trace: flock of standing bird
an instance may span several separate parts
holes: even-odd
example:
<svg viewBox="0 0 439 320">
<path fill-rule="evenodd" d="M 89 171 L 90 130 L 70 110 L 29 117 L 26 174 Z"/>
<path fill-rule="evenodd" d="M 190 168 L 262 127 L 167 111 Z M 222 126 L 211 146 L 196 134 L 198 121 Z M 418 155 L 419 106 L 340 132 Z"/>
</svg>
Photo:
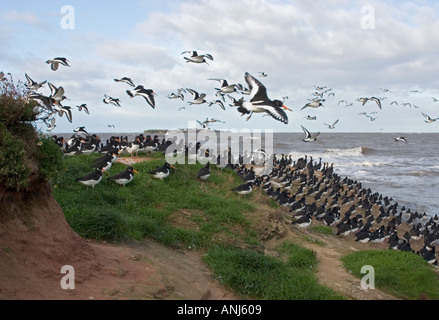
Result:
<svg viewBox="0 0 439 320">
<path fill-rule="evenodd" d="M 248 195 L 256 190 L 260 190 L 278 203 L 287 218 L 287 223 L 300 228 L 307 228 L 313 223 L 318 223 L 333 227 L 337 236 L 346 237 L 350 235 L 359 243 L 387 243 L 389 249 L 412 252 L 421 256 L 432 265 L 437 265 L 435 244 L 439 243 L 439 219 L 437 215 L 433 217 L 399 205 L 396 201 L 364 187 L 358 182 L 346 177 L 342 178 L 334 172 L 333 165 L 307 156 L 293 160 L 291 155 L 267 155 L 262 150 L 263 160 L 243 159 L 249 155 L 233 155 L 229 147 L 227 155 L 219 156 L 215 162 L 208 161 L 199 171 L 195 178 L 201 181 L 208 181 L 211 174 L 212 164 L 221 170 L 226 168 L 235 172 L 242 182 L 230 190 L 242 196 Z M 112 136 L 104 145 L 95 134 L 90 134 L 82 127 L 77 127 L 68 144 L 62 137 L 53 137 L 66 155 L 73 155 L 96 152 L 104 154 L 90 164 L 94 171 L 76 179 L 80 183 L 92 188 L 102 181 L 104 172 L 108 172 L 121 153 L 126 152 L 132 155 L 140 151 L 151 153 L 160 152 L 164 154 L 171 152 L 183 152 L 187 158 L 193 153 L 197 156 L 208 156 L 209 150 L 205 150 L 199 142 L 194 146 L 183 145 L 181 148 L 169 149 L 173 141 L 149 136 L 137 135 L 133 142 L 128 142 L 127 137 Z M 125 170 L 109 176 L 108 180 L 124 186 L 131 182 L 137 172 L 132 166 L 128 166 Z M 147 173 L 158 180 L 167 178 L 175 167 L 167 162 Z M 271 162 L 273 168 L 268 172 L 258 173 L 257 169 Z M 73 148 L 68 145 L 77 145 L 76 150 Z"/>
</svg>

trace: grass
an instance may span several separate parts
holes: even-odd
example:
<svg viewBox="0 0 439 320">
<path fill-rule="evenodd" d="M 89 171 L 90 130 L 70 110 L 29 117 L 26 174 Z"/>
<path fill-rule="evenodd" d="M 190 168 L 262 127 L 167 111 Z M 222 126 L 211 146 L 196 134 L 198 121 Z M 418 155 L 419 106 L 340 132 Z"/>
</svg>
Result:
<svg viewBox="0 0 439 320">
<path fill-rule="evenodd" d="M 212 247 L 204 257 L 204 260 L 213 271 L 216 278 L 238 294 L 244 299 L 283 300 L 338 300 L 343 298 L 332 290 L 319 284 L 313 271 L 316 261 L 314 256 L 305 249 L 291 244 L 284 244 L 281 249 L 286 257 L 286 261 L 265 255 L 259 252 L 232 247 Z"/>
<path fill-rule="evenodd" d="M 179 245 L 205 248 L 215 239 L 215 235 L 229 233 L 238 226 L 241 232 L 234 237 L 245 242 L 247 237 L 255 242 L 255 236 L 243 214 L 256 208 L 250 199 L 245 199 L 233 193 L 230 189 L 240 182 L 234 172 L 227 170 L 223 172 L 216 168 L 212 168 L 212 174 L 208 182 L 200 181 L 195 178 L 202 165 L 179 165 L 165 180 L 159 180 L 150 176 L 148 172 L 164 163 L 164 157 L 156 157 L 149 161 L 134 164 L 133 167 L 139 172 L 131 183 L 123 187 L 105 178 L 125 169 L 125 164 L 115 163 L 100 183 L 93 188 L 88 188 L 75 181 L 76 178 L 92 171 L 91 164 L 100 154 L 70 156 L 63 157 L 67 170 L 55 187 L 53 195 L 63 209 L 66 219 L 76 232 L 86 238 L 118 242 L 127 239 L 141 239 L 146 236 L 150 236 L 167 245 L 179 246 Z M 170 223 L 181 210 L 191 213 L 201 211 L 201 215 L 191 215 L 188 220 L 197 228 L 184 228 Z"/>
<path fill-rule="evenodd" d="M 345 268 L 356 276 L 360 278 L 364 277 L 367 273 L 361 274 L 361 268 L 366 265 L 374 267 L 375 283 L 375 287 L 387 292 L 397 297 L 405 299 L 439 299 L 439 283 L 438 276 L 427 262 L 419 256 L 414 253 L 391 250 L 365 250 L 346 255 L 341 259 Z"/>
<path fill-rule="evenodd" d="M 273 211 L 278 207 L 259 191 L 243 197 L 230 190 L 241 183 L 235 172 L 211 166 L 212 173 L 208 181 L 197 180 L 196 176 L 202 164 L 191 165 L 177 164 L 171 175 L 163 180 L 158 180 L 150 176 L 147 172 L 164 164 L 164 157 L 156 153 L 150 160 L 132 165 L 138 172 L 131 183 L 123 187 L 106 178 L 126 168 L 123 164 L 115 163 L 99 184 L 93 188 L 87 188 L 74 180 L 93 170 L 90 165 L 100 154 L 63 156 L 64 172 L 53 186 L 53 195 L 62 208 L 68 222 L 75 232 L 87 239 L 104 240 L 117 243 L 129 239 L 140 240 L 148 236 L 166 245 L 203 251 L 204 261 L 211 269 L 216 278 L 243 298 L 275 300 L 321 300 L 342 299 L 333 290 L 319 284 L 315 273 L 318 262 L 315 253 L 296 244 L 285 242 L 276 247 L 279 257 L 268 256 L 256 250 L 263 247 L 258 234 L 252 227 L 259 216 L 258 202 L 263 202 Z M 409 299 L 426 298 L 439 299 L 439 285 L 437 277 L 430 265 L 417 255 L 391 250 L 381 250 L 356 252 L 343 257 L 343 263 L 348 271 L 361 278 L 361 267 L 366 264 L 375 267 L 375 286 L 396 296 Z M 316 235 L 334 235 L 331 227 L 313 227 L 309 230 Z M 309 237 L 308 241 L 319 244 L 319 240 Z"/>
</svg>

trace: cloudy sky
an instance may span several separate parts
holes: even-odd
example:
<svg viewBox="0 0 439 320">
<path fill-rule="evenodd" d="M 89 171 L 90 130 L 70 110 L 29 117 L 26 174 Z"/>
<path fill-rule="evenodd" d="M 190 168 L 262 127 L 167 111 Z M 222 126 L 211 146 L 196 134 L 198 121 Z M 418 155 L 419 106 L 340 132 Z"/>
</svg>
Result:
<svg viewBox="0 0 439 320">
<path fill-rule="evenodd" d="M 255 0 L 113 1 L 23 1 L 5 1 L 0 8 L 0 71 L 11 73 L 14 80 L 26 81 L 25 73 L 38 82 L 47 81 L 65 89 L 66 100 L 62 104 L 73 107 L 73 122 L 69 123 L 65 117 L 59 118 L 54 132 L 72 132 L 77 126 L 85 126 L 89 132 L 142 132 L 147 129 L 187 128 L 190 121 L 214 118 L 224 121 L 210 126 L 216 129 L 271 129 L 277 132 L 301 132 L 301 124 L 311 131 L 329 132 L 439 132 L 439 122 L 426 124 L 422 112 L 436 119 L 439 115 L 439 66 L 439 4 L 435 1 L 300 1 Z M 187 92 L 184 101 L 168 99 L 168 95 L 180 88 L 190 88 L 207 95 L 208 102 L 218 99 L 215 93 L 219 82 L 210 78 L 222 78 L 248 87 L 243 78 L 247 71 L 265 84 L 269 98 L 282 100 L 293 111 L 286 111 L 290 122 L 285 124 L 262 114 L 254 114 L 248 122 L 235 108 L 229 106 L 231 100 L 226 98 L 224 111 L 217 104 L 189 105 L 193 95 Z M 125 76 L 157 93 L 156 108 L 152 109 L 142 97 L 130 98 L 125 91 L 132 87 L 112 80 Z M 213 60 L 205 64 L 185 63 L 183 51 L 193 51 L 212 54 Z M 322 108 L 301 108 L 311 99 L 316 98 L 316 87 L 327 87 Z M 67 57 L 71 66 L 52 71 L 46 61 L 55 57 Z M 122 107 L 103 104 L 104 93 L 120 99 Z M 362 105 L 356 98 L 373 96 L 381 98 L 382 110 L 372 100 Z M 87 103 L 91 115 L 79 111 L 75 106 Z M 50 91 L 47 85 L 38 92 L 49 95 Z M 334 130 L 327 127 L 338 119 Z M 307 115 L 315 116 L 317 120 L 306 120 Z M 237 99 L 244 95 L 233 93 Z M 268 77 L 259 77 L 263 71 Z"/>
</svg>

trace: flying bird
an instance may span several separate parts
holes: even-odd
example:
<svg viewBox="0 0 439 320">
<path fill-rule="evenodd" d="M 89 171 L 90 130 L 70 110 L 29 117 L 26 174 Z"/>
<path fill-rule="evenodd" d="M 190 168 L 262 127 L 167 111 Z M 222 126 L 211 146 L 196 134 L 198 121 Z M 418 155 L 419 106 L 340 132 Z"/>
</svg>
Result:
<svg viewBox="0 0 439 320">
<path fill-rule="evenodd" d="M 305 134 L 305 138 L 302 140 L 305 142 L 310 142 L 315 141 L 317 140 L 317 136 L 321 133 L 319 132 L 312 134 L 303 126 L 301 126 Z"/>
<path fill-rule="evenodd" d="M 56 126 L 56 118 L 54 117 L 52 117 L 49 124 L 49 122 L 47 122 L 47 119 L 43 119 L 48 128 L 47 127 L 47 131 L 52 131 Z"/>
<path fill-rule="evenodd" d="M 224 104 L 222 100 L 215 100 L 211 102 L 210 101 L 209 106 L 215 105 L 213 104 L 217 104 L 224 110 L 226 110 Z"/>
<path fill-rule="evenodd" d="M 114 79 L 115 82 L 123 82 L 128 84 L 133 87 L 135 87 L 135 85 L 131 78 L 127 77 L 123 77 L 119 79 Z"/>
<path fill-rule="evenodd" d="M 322 101 L 322 100 L 318 99 L 320 100 L 313 100 L 303 106 L 300 110 L 302 110 L 309 107 L 313 108 L 317 108 L 323 106 Z"/>
<path fill-rule="evenodd" d="M 103 102 L 106 104 L 112 104 L 118 107 L 121 107 L 120 102 L 121 102 L 120 99 L 111 97 L 106 94 L 104 94 L 104 97 Z"/>
<path fill-rule="evenodd" d="M 268 75 L 264 72 L 258 72 L 260 77 L 267 77 Z"/>
<path fill-rule="evenodd" d="M 305 119 L 310 120 L 315 120 L 318 118 L 316 116 L 312 116 L 308 115 L 309 116 L 305 117 Z"/>
<path fill-rule="evenodd" d="M 131 90 L 126 90 L 126 93 L 132 98 L 136 96 L 142 96 L 150 106 L 154 109 L 155 107 L 155 101 L 154 96 L 157 95 L 152 89 L 145 89 L 142 85 L 138 85 L 135 89 Z"/>
<path fill-rule="evenodd" d="M 176 99 L 180 98 L 183 102 L 184 101 L 184 97 L 183 93 L 186 93 L 186 90 L 184 88 L 180 88 L 176 90 L 178 91 L 177 95 L 176 93 L 172 93 L 168 95 L 168 98 L 171 99 Z"/>
<path fill-rule="evenodd" d="M 65 115 L 69 122 L 72 123 L 72 114 L 71 107 L 69 106 L 62 106 L 58 111 L 59 116 L 62 117 L 64 115 Z"/>
<path fill-rule="evenodd" d="M 324 124 L 328 126 L 329 129 L 334 129 L 336 124 L 338 123 L 339 119 L 337 119 L 333 124 L 329 124 L 325 123 Z"/>
<path fill-rule="evenodd" d="M 37 82 L 30 78 L 26 72 L 25 75 L 25 76 L 27 80 L 26 85 L 27 88 L 31 90 L 35 90 L 35 91 L 44 86 L 44 83 L 45 85 L 47 81 L 46 80 L 40 83 Z"/>
<path fill-rule="evenodd" d="M 428 115 L 422 112 L 421 112 L 424 117 L 426 118 L 425 122 L 428 123 L 432 123 L 438 120 L 439 120 L 439 118 L 432 118 Z"/>
<path fill-rule="evenodd" d="M 393 139 L 397 142 L 400 141 L 405 143 L 406 145 L 407 143 L 407 139 L 406 141 L 405 137 L 397 137 Z"/>
<path fill-rule="evenodd" d="M 206 58 L 213 61 L 213 58 L 211 54 L 206 54 L 198 55 L 197 51 L 183 51 L 181 54 L 189 53 L 191 56 L 190 58 L 186 57 L 184 57 L 184 58 L 188 64 L 188 62 L 199 63 L 204 63 L 208 64 Z"/>
<path fill-rule="evenodd" d="M 46 63 L 51 65 L 51 69 L 54 71 L 58 70 L 58 68 L 60 64 L 66 66 L 70 67 L 69 63 L 70 61 L 63 57 L 55 57 L 57 58 L 47 60 Z"/>
<path fill-rule="evenodd" d="M 287 110 L 292 111 L 292 110 L 283 105 L 282 101 L 278 100 L 272 100 L 268 98 L 267 93 L 266 87 L 257 79 L 251 75 L 247 71 L 245 74 L 245 79 L 251 91 L 250 98 L 248 102 L 243 100 L 242 99 L 238 109 L 242 114 L 249 113 L 249 116 L 247 117 L 247 121 L 249 120 L 254 112 L 259 113 L 265 112 L 267 113 L 276 120 L 280 121 L 288 125 L 288 117 L 283 109 Z"/>
<path fill-rule="evenodd" d="M 199 94 L 198 92 L 192 89 L 189 88 L 185 89 L 194 96 L 193 100 L 188 102 L 190 105 L 195 104 L 201 104 L 206 103 L 208 102 L 204 99 L 206 96 L 206 94 L 204 93 Z"/>
<path fill-rule="evenodd" d="M 85 113 L 90 114 L 88 108 L 86 104 L 82 104 L 77 106 L 78 110 L 78 111 L 82 112 L 81 111 L 87 112 Z"/>
<path fill-rule="evenodd" d="M 235 84 L 228 84 L 227 80 L 226 79 L 216 78 L 211 78 L 207 80 L 215 80 L 220 82 L 220 87 L 215 89 L 222 93 L 230 93 L 237 92 L 237 85 Z"/>
</svg>

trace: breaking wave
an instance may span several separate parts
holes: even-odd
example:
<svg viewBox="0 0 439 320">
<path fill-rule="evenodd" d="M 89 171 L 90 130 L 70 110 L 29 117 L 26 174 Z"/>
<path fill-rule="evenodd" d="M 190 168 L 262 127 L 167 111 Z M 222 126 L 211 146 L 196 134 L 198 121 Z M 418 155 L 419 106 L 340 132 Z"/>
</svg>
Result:
<svg viewBox="0 0 439 320">
<path fill-rule="evenodd" d="M 360 156 L 368 154 L 371 154 L 377 152 L 374 149 L 361 146 L 359 147 L 348 149 L 326 149 L 324 152 L 333 156 Z"/>
</svg>

